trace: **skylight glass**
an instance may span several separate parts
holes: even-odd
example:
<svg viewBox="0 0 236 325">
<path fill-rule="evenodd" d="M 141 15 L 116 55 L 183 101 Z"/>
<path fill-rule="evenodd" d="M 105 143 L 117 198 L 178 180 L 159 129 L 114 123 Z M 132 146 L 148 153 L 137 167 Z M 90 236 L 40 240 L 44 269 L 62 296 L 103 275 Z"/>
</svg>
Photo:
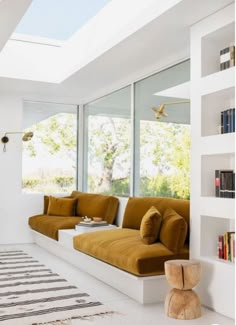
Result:
<svg viewBox="0 0 236 325">
<path fill-rule="evenodd" d="M 21 33 L 39 37 L 41 37 L 58 40 L 65 40 L 81 28 L 85 23 L 99 12 L 110 0 L 33 0 L 30 6 L 15 30 L 16 33 Z"/>
</svg>

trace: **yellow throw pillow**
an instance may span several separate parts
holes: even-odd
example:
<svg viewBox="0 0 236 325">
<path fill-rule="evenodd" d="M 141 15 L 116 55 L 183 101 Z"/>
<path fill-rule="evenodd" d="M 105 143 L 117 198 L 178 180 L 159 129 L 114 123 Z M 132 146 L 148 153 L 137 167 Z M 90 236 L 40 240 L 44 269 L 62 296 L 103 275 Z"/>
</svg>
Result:
<svg viewBox="0 0 236 325">
<path fill-rule="evenodd" d="M 77 200 L 76 198 L 59 198 L 51 196 L 49 196 L 49 202 L 48 206 L 47 215 L 60 216 L 75 216 L 75 212 Z"/>
<path fill-rule="evenodd" d="M 145 213 L 145 214 L 142 219 L 140 227 L 140 235 L 143 242 L 148 245 L 152 244 L 157 241 L 159 233 L 162 220 L 162 217 L 159 211 L 153 206 Z"/>
<path fill-rule="evenodd" d="M 169 249 L 174 252 L 177 252 L 184 244 L 186 239 L 188 226 L 184 218 L 181 216 L 174 210 L 170 208 L 167 208 L 164 213 L 163 218 L 162 224 L 160 232 L 160 241 Z"/>
</svg>

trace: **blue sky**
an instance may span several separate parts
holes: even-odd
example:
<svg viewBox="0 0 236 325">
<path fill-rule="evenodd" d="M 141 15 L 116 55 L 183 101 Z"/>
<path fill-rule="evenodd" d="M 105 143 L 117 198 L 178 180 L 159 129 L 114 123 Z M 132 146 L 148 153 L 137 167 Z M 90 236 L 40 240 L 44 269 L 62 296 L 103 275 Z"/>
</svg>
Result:
<svg viewBox="0 0 236 325">
<path fill-rule="evenodd" d="M 29 8 L 15 30 L 16 33 L 22 33 L 37 36 L 60 40 L 65 40 L 67 39 L 82 26 L 99 11 L 111 0 L 33 0 Z"/>
</svg>

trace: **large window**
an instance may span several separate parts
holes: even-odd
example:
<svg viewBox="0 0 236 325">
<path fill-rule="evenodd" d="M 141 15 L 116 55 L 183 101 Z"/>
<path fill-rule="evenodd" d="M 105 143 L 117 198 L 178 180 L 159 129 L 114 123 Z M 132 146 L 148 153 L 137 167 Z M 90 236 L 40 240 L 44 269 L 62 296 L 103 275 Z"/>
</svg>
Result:
<svg viewBox="0 0 236 325">
<path fill-rule="evenodd" d="M 131 164 L 130 141 L 131 136 L 130 117 L 130 104 L 131 102 L 130 87 L 126 87 L 98 100 L 85 105 L 85 119 L 86 131 L 85 129 L 84 164 L 85 175 L 84 184 L 84 189 L 89 192 L 110 193 L 120 195 L 129 195 L 130 191 L 130 172 Z"/>
<path fill-rule="evenodd" d="M 134 194 L 139 196 L 166 196 L 189 199 L 190 195 L 190 106 L 188 101 L 189 95 L 188 85 L 186 83 L 190 78 L 189 60 L 140 81 L 135 84 L 135 139 Z M 156 120 L 155 114 L 152 108 L 158 108 L 162 103 L 167 103 L 164 110 L 169 115 Z M 180 101 L 186 101 L 186 103 L 180 103 Z M 176 102 L 176 104 L 170 104 Z"/>
<path fill-rule="evenodd" d="M 31 141 L 27 142 L 23 142 L 23 178 L 22 183 L 23 191 L 28 192 L 41 192 L 49 194 L 54 193 L 65 193 L 70 192 L 76 188 L 76 175 L 77 161 L 76 157 L 77 147 L 76 142 L 77 136 L 77 111 L 76 106 L 71 105 L 25 102 L 23 114 L 23 129 L 33 131 L 34 135 Z"/>
<path fill-rule="evenodd" d="M 137 82 L 133 84 L 134 93 L 128 86 L 87 104 L 83 106 L 81 117 L 81 132 L 77 131 L 77 111 L 76 106 L 28 102 L 24 102 L 24 113 L 23 117 L 24 129 L 35 132 L 32 141 L 24 142 L 23 163 L 23 190 L 29 192 L 58 193 L 68 193 L 77 188 L 76 175 L 79 175 L 79 189 L 87 192 L 111 194 L 121 196 L 165 196 L 190 199 L 190 108 L 189 97 L 190 61 L 185 61 Z M 80 169 L 77 173 L 77 136 L 78 132 L 80 136 L 81 149 L 79 160 Z M 164 109 L 165 115 L 158 120 L 153 108 L 159 109 L 161 104 L 165 104 Z"/>
</svg>

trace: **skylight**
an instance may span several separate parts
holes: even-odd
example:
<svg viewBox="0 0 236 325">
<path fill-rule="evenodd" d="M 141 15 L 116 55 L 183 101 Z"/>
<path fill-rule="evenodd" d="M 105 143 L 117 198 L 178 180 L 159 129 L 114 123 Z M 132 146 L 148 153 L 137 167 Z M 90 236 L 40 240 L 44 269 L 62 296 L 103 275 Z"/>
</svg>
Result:
<svg viewBox="0 0 236 325">
<path fill-rule="evenodd" d="M 99 12 L 110 0 L 33 0 L 29 8 L 21 20 L 16 29 L 15 32 L 40 37 L 58 40 L 66 40 L 77 31 L 89 20 Z"/>
</svg>

